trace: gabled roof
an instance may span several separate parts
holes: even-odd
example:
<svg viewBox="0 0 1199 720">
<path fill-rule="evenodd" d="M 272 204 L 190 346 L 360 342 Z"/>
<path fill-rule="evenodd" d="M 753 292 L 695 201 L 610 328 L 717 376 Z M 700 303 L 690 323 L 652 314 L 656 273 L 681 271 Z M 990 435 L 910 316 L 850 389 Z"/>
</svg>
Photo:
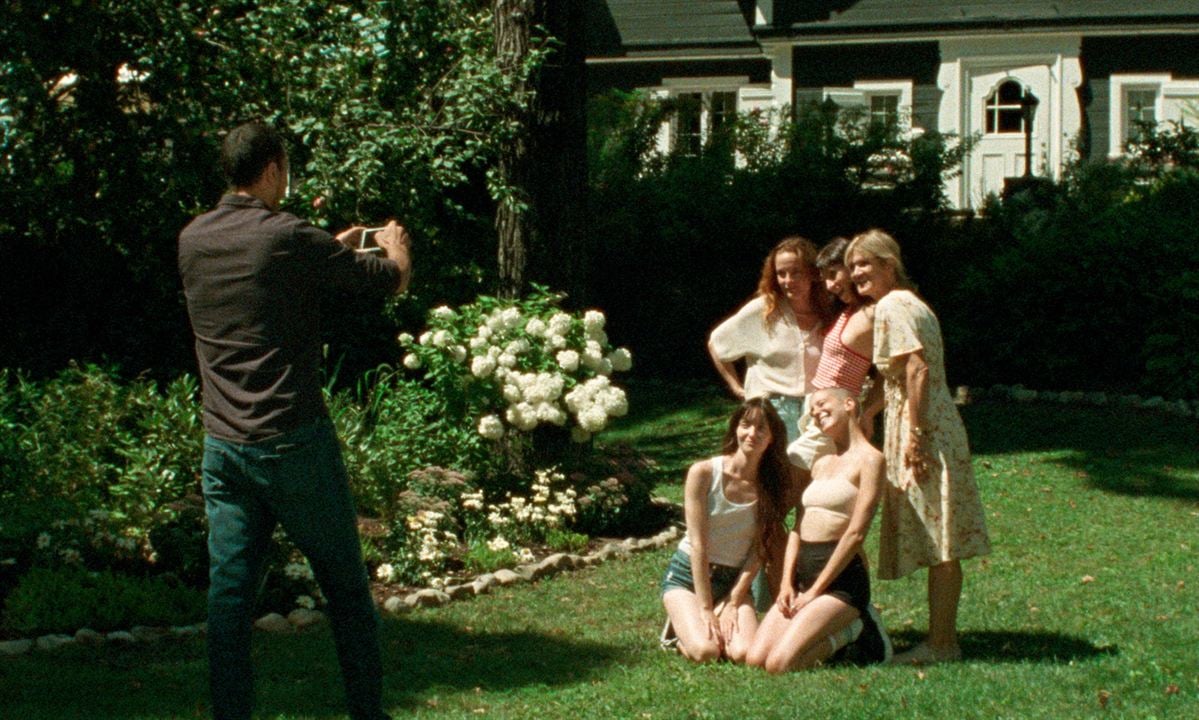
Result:
<svg viewBox="0 0 1199 720">
<path fill-rule="evenodd" d="M 871 32 L 881 34 L 899 31 L 1038 27 L 1102 25 L 1156 25 L 1180 22 L 1199 23 L 1199 2 L 1192 0 L 912 0 L 774 0 L 774 24 L 769 28 L 755 28 L 761 35 L 793 35 L 855 33 Z"/>
<path fill-rule="evenodd" d="M 584 0 L 588 57 L 690 54 L 701 48 L 707 55 L 738 55 L 758 47 L 750 28 L 753 18 L 753 0 Z"/>
</svg>

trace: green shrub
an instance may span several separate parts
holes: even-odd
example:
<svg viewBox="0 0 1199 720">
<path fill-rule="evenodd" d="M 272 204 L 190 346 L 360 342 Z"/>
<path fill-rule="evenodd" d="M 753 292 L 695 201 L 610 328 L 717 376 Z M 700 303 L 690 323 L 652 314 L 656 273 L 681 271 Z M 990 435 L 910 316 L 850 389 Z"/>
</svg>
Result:
<svg viewBox="0 0 1199 720">
<path fill-rule="evenodd" d="M 75 567 L 63 567 L 55 569 L 35 568 L 25 574 L 5 602 L 3 616 L 6 629 L 25 635 L 44 633 L 70 633 L 84 626 L 101 631 L 128 628 L 135 625 L 165 626 L 193 623 L 204 618 L 205 598 L 202 592 L 162 577 L 147 578 L 118 574 L 109 571 L 89 572 Z"/>
</svg>

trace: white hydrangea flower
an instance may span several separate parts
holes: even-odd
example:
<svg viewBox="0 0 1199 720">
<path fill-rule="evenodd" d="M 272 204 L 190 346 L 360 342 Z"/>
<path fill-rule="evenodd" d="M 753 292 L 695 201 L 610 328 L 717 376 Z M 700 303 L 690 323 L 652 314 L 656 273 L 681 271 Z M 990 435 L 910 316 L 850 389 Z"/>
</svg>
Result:
<svg viewBox="0 0 1199 720">
<path fill-rule="evenodd" d="M 599 343 L 594 340 L 587 340 L 585 347 L 581 356 L 581 361 L 584 366 L 590 369 L 594 370 L 600 367 L 604 358 L 602 348 Z"/>
<path fill-rule="evenodd" d="M 433 309 L 430 313 L 431 317 L 438 320 L 448 320 L 454 318 L 455 314 L 454 310 L 447 306 L 443 305 Z"/>
<path fill-rule="evenodd" d="M 546 402 L 536 406 L 536 415 L 539 421 L 552 424 L 558 426 L 564 426 L 567 420 L 567 414 L 557 404 Z"/>
<path fill-rule="evenodd" d="M 502 366 L 508 368 L 514 367 L 516 363 L 516 357 L 512 354 L 506 352 L 499 354 L 498 363 Z"/>
<path fill-rule="evenodd" d="M 510 548 L 510 543 L 502 536 L 498 536 L 487 542 L 487 547 L 494 552 L 499 552 Z"/>
<path fill-rule="evenodd" d="M 507 330 L 512 330 L 519 327 L 523 318 L 519 309 L 514 307 L 505 308 L 501 313 L 500 318 L 503 327 Z"/>
<path fill-rule="evenodd" d="M 461 363 L 467 358 L 467 349 L 461 345 L 455 345 L 450 349 L 451 357 L 455 363 Z"/>
<path fill-rule="evenodd" d="M 421 359 L 417 355 L 410 353 L 405 355 L 402 362 L 405 367 L 412 370 L 415 370 L 420 368 L 422 364 Z"/>
<path fill-rule="evenodd" d="M 533 317 L 525 326 L 525 332 L 534 337 L 540 337 L 546 332 L 547 326 L 545 322 L 539 318 Z"/>
<path fill-rule="evenodd" d="M 492 358 L 484 355 L 473 358 L 471 364 L 471 372 L 473 376 L 480 378 L 485 378 L 491 375 L 494 371 L 497 365 L 496 361 Z"/>
<path fill-rule="evenodd" d="M 518 338 L 508 343 L 504 351 L 509 354 L 514 355 L 519 355 L 529 351 L 530 345 L 528 341 L 524 338 Z"/>
<path fill-rule="evenodd" d="M 631 353 L 627 348 L 621 347 L 609 354 L 607 358 L 611 363 L 613 370 L 620 372 L 626 372 L 630 370 L 632 366 L 632 358 Z"/>
<path fill-rule="evenodd" d="M 548 336 L 547 335 L 546 343 L 547 347 L 554 350 L 565 348 L 568 344 L 565 336 L 560 334 L 553 334 Z"/>
<path fill-rule="evenodd" d="M 301 595 L 296 597 L 295 603 L 298 607 L 306 609 L 314 609 L 316 605 L 315 599 L 308 595 Z"/>
<path fill-rule="evenodd" d="M 607 358 L 603 358 L 595 369 L 596 373 L 600 375 L 607 376 L 612 373 L 613 369 L 611 361 Z"/>
<path fill-rule="evenodd" d="M 382 581 L 387 582 L 392 581 L 395 576 L 395 568 L 389 563 L 385 563 L 378 566 L 376 570 L 376 578 Z"/>
<path fill-rule="evenodd" d="M 523 390 L 518 382 L 513 382 L 514 378 L 519 378 L 519 373 L 509 373 L 501 390 L 502 395 L 508 403 L 513 404 L 521 402 L 524 398 Z"/>
<path fill-rule="evenodd" d="M 579 412 L 577 416 L 579 426 L 590 433 L 594 433 L 600 431 L 606 426 L 608 416 L 603 408 L 597 404 L 593 404 Z"/>
<path fill-rule="evenodd" d="M 574 372 L 579 368 L 580 356 L 576 351 L 567 349 L 561 351 L 556 354 L 556 359 L 559 366 L 564 370 L 568 372 Z"/>
<path fill-rule="evenodd" d="M 520 430 L 525 431 L 529 431 L 535 428 L 538 424 L 538 420 L 536 410 L 533 406 L 526 402 L 520 402 L 508 407 L 506 414 L 506 418 L 509 423 Z"/>
<path fill-rule="evenodd" d="M 572 324 L 572 319 L 569 314 L 562 312 L 556 312 L 550 319 L 548 325 L 550 333 L 554 335 L 563 336 L 569 332 Z"/>
<path fill-rule="evenodd" d="M 429 345 L 434 333 L 430 331 L 424 331 L 419 337 L 417 342 L 421 345 Z"/>
<path fill-rule="evenodd" d="M 603 330 L 606 322 L 606 318 L 602 312 L 598 310 L 589 310 L 584 315 L 583 321 L 585 333 L 589 336 Z"/>
<path fill-rule="evenodd" d="M 448 331 L 441 329 L 434 331 L 431 342 L 434 347 L 445 347 L 449 345 L 453 339 L 451 335 Z"/>
<path fill-rule="evenodd" d="M 601 393 L 597 395 L 597 400 L 603 409 L 609 416 L 620 417 L 626 415 L 628 410 L 627 395 L 621 388 L 615 387 L 609 387 Z"/>
<path fill-rule="evenodd" d="M 484 324 L 477 327 L 475 336 L 485 341 L 489 339 L 493 334 L 493 329 L 488 324 Z"/>
<path fill-rule="evenodd" d="M 407 332 L 403 332 L 398 335 L 397 339 L 400 344 L 406 346 L 411 344 L 414 340 L 413 335 Z"/>
<path fill-rule="evenodd" d="M 500 418 L 494 415 L 487 415 L 480 419 L 478 426 L 478 433 L 483 437 L 490 440 L 498 440 L 503 436 L 504 432 L 503 424 Z"/>
</svg>

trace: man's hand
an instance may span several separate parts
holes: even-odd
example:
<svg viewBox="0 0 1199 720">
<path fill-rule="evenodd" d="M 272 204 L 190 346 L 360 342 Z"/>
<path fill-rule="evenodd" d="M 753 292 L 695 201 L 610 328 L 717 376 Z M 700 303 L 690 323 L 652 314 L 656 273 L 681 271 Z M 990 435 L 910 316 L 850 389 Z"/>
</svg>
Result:
<svg viewBox="0 0 1199 720">
<path fill-rule="evenodd" d="M 383 250 L 387 258 L 395 262 L 401 271 L 401 281 L 395 293 L 401 293 L 405 291 L 409 283 L 412 268 L 410 254 L 410 248 L 411 238 L 406 229 L 392 220 L 375 237 L 376 242 Z"/>
<path fill-rule="evenodd" d="M 365 229 L 363 226 L 353 226 L 337 234 L 335 238 L 339 243 L 351 250 L 357 250 L 360 244 L 362 233 Z"/>
</svg>

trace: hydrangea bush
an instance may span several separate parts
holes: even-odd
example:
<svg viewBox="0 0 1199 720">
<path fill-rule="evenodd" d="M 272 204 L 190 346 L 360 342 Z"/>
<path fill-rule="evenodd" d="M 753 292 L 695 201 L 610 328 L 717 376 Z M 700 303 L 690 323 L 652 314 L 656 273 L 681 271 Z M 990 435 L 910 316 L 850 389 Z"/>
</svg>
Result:
<svg viewBox="0 0 1199 720">
<path fill-rule="evenodd" d="M 563 428 L 575 442 L 585 443 L 607 426 L 610 418 L 624 415 L 628 408 L 625 392 L 611 382 L 611 374 L 631 369 L 632 355 L 626 348 L 613 348 L 607 339 L 605 314 L 597 310 L 569 314 L 558 306 L 563 296 L 539 287 L 524 300 L 504 300 L 485 296 L 458 309 L 442 306 L 430 311 L 427 329 L 417 337 L 405 333 L 398 338 L 406 352 L 402 364 L 411 370 L 422 372 L 440 394 L 450 415 L 469 418 L 481 437 L 497 442 L 545 427 Z"/>
</svg>

